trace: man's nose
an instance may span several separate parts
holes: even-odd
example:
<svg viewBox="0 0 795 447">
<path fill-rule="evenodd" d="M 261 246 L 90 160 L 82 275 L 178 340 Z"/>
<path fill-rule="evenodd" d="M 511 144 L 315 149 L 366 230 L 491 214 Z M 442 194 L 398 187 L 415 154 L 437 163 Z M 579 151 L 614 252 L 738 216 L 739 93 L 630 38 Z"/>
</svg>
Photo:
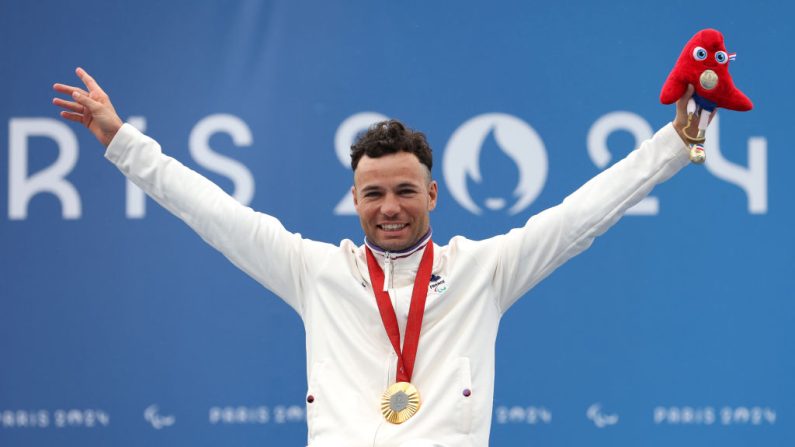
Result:
<svg viewBox="0 0 795 447">
<path fill-rule="evenodd" d="M 387 194 L 384 199 L 381 205 L 381 213 L 389 217 L 393 217 L 399 214 L 400 210 L 400 204 L 398 198 L 393 194 Z"/>
</svg>

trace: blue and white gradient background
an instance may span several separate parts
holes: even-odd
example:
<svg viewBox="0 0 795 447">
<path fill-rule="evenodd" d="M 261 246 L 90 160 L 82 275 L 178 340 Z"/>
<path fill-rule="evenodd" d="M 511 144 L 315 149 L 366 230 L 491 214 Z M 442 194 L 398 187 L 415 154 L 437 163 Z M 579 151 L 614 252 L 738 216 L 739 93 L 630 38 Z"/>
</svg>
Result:
<svg viewBox="0 0 795 447">
<path fill-rule="evenodd" d="M 132 117 L 172 155 L 234 193 L 251 187 L 250 206 L 279 217 L 287 228 L 314 239 L 333 242 L 363 237 L 356 216 L 334 213 L 351 184 L 351 172 L 338 160 L 335 134 L 365 111 L 399 118 L 426 133 L 435 151 L 441 203 L 432 216 L 435 240 L 441 244 L 457 233 L 476 239 L 504 232 L 558 201 L 635 146 L 634 132 L 659 128 L 673 118 L 673 107 L 659 104 L 659 90 L 685 42 L 699 29 L 713 27 L 724 32 L 728 49 L 739 54 L 730 67 L 736 84 L 756 103 L 751 113 L 721 112 L 708 149 L 710 166 L 691 166 L 655 191 L 651 214 L 629 216 L 518 302 L 505 316 L 498 341 L 492 445 L 731 446 L 777 446 L 795 443 L 795 356 L 793 153 L 791 146 L 795 30 L 792 5 L 784 2 L 476 2 L 406 1 L 296 2 L 14 1 L 0 2 L 0 86 L 0 326 L 0 446 L 193 446 L 304 445 L 305 341 L 301 322 L 291 309 L 227 262 L 177 220 L 148 199 L 143 210 L 127 193 L 124 179 L 102 156 L 102 148 L 83 128 L 61 121 L 51 103 L 53 82 L 75 82 L 73 67 L 82 65 L 104 86 L 124 120 Z M 37 194 L 18 211 L 28 177 L 71 155 L 77 157 L 59 190 L 71 205 L 50 193 Z M 589 131 L 616 111 L 632 115 L 589 144 Z M 481 117 L 483 144 L 448 144 L 458 132 L 479 132 L 467 122 Z M 516 120 L 539 136 L 505 142 L 498 135 Z M 236 162 L 232 175 L 202 156 L 214 153 Z M 522 190 L 530 204 L 511 215 L 522 180 L 538 188 Z M 449 178 L 478 165 L 482 182 Z M 467 195 L 482 212 L 475 215 L 459 201 Z M 749 146 L 757 153 L 749 168 Z"/>
</svg>

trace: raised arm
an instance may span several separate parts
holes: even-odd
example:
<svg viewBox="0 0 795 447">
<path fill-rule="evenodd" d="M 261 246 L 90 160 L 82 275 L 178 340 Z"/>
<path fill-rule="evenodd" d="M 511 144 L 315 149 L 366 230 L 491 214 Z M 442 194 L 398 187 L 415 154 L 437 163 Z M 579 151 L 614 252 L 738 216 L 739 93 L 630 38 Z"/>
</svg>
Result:
<svg viewBox="0 0 795 447">
<path fill-rule="evenodd" d="M 688 123 L 686 107 L 694 89 L 690 86 L 677 103 L 674 120 L 622 160 L 593 178 L 558 205 L 533 216 L 523 227 L 512 230 L 507 234 L 494 238 L 498 245 L 494 277 L 494 286 L 498 291 L 499 307 L 503 312 L 521 296 L 564 262 L 588 248 L 596 237 L 602 234 L 620 219 L 628 209 L 647 196 L 654 186 L 668 179 L 689 163 L 688 152 L 682 133 Z M 693 125 L 697 125 L 697 120 L 693 120 Z"/>
<path fill-rule="evenodd" d="M 288 232 L 277 219 L 242 205 L 209 180 L 163 153 L 159 144 L 127 124 L 123 124 L 113 107 L 108 96 L 84 70 L 77 68 L 77 74 L 89 91 L 63 84 L 54 84 L 54 90 L 71 96 L 74 101 L 55 98 L 52 103 L 65 109 L 60 115 L 66 119 L 84 124 L 107 149 L 105 155 L 128 178 L 157 202 L 190 226 L 207 242 L 222 253 L 235 265 L 283 299 L 301 314 L 303 313 L 302 282 L 307 270 L 307 259 L 322 263 L 325 254 L 337 247 L 302 239 L 300 235 Z"/>
</svg>

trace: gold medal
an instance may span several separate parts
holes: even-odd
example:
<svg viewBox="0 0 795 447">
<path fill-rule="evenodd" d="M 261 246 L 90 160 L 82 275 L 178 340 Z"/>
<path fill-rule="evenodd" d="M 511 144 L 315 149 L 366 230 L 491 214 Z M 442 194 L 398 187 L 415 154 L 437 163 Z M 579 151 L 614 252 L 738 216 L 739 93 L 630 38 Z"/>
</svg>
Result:
<svg viewBox="0 0 795 447">
<path fill-rule="evenodd" d="M 385 275 L 369 247 L 366 249 L 368 267 L 374 294 L 385 330 L 397 356 L 396 383 L 390 386 L 384 393 L 381 400 L 381 410 L 385 420 L 393 424 L 401 424 L 415 415 L 420 407 L 421 401 L 419 391 L 410 382 L 414 367 L 427 294 L 432 274 L 433 258 L 433 245 L 429 234 L 423 255 L 421 259 L 412 292 L 404 342 L 401 350 L 401 340 L 395 312 L 389 295 L 384 288 Z"/>
<path fill-rule="evenodd" d="M 419 391 L 411 383 L 405 382 L 397 382 L 389 387 L 383 394 L 381 404 L 381 410 L 384 417 L 388 422 L 395 424 L 400 424 L 411 418 L 418 410 L 421 404 Z"/>
</svg>

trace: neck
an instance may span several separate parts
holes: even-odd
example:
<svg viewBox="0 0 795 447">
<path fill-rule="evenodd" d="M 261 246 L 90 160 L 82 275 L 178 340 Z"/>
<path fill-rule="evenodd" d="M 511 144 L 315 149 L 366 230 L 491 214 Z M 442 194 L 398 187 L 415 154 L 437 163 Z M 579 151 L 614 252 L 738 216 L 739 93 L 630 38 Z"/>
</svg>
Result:
<svg viewBox="0 0 795 447">
<path fill-rule="evenodd" d="M 382 248 L 371 241 L 365 236 L 364 243 L 369 248 L 376 254 L 384 256 L 388 253 L 394 257 L 406 257 L 420 250 L 430 241 L 432 234 L 432 229 L 429 227 L 428 231 L 417 241 L 410 246 L 406 248 L 395 250 L 389 250 Z"/>
</svg>

